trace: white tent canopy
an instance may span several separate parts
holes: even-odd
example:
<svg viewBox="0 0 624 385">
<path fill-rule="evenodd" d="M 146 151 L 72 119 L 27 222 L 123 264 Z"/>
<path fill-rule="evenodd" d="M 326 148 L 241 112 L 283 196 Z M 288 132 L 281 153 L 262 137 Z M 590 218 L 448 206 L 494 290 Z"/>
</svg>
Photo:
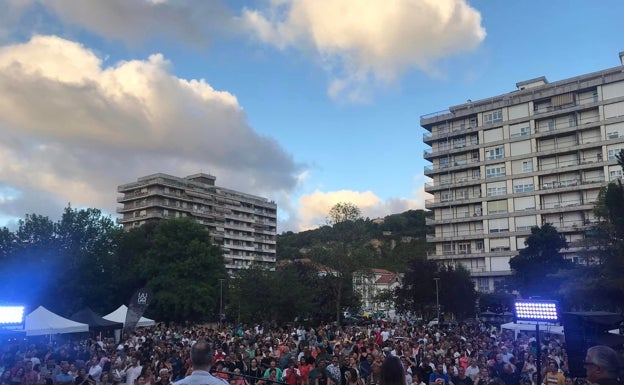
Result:
<svg viewBox="0 0 624 385">
<path fill-rule="evenodd" d="M 535 332 L 536 328 L 535 324 L 529 323 L 517 323 L 510 322 L 501 325 L 501 329 L 513 330 L 515 339 L 520 331 Z M 563 326 L 540 324 L 540 332 L 560 335 L 564 335 Z"/>
<path fill-rule="evenodd" d="M 125 324 L 126 316 L 128 311 L 128 307 L 122 304 L 119 308 L 109 314 L 103 316 L 102 318 L 112 321 L 117 322 L 123 323 L 125 328 Z M 155 325 L 155 321 L 144 317 L 141 317 L 138 322 L 136 326 L 142 327 Z"/>
<path fill-rule="evenodd" d="M 89 332 L 89 325 L 73 321 L 62 317 L 52 312 L 41 306 L 40 306 L 25 317 L 25 327 L 26 335 L 30 336 L 59 334 L 85 332 Z"/>
</svg>

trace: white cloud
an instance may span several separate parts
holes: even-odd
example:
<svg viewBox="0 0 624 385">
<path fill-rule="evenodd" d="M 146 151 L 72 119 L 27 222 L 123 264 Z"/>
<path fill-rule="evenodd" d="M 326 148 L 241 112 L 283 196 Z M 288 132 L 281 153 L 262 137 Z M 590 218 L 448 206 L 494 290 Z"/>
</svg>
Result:
<svg viewBox="0 0 624 385">
<path fill-rule="evenodd" d="M 97 56 L 80 44 L 53 36 L 35 36 L 28 43 L 0 46 L 0 131 L 0 191 L 19 191 L 0 201 L 0 215 L 21 217 L 26 213 L 57 215 L 69 201 L 75 206 L 97 207 L 114 212 L 117 185 L 133 181 L 139 176 L 159 172 L 183 176 L 203 171 L 215 175 L 219 185 L 267 196 L 290 191 L 296 185 L 301 169 L 274 139 L 257 134 L 247 123 L 246 117 L 235 96 L 227 92 L 215 90 L 204 80 L 189 80 L 176 77 L 170 72 L 170 64 L 158 53 L 145 60 L 133 60 L 105 67 Z"/>
<path fill-rule="evenodd" d="M 229 29 L 232 19 L 231 12 L 222 1 L 216 0 L 203 1 L 185 0 L 83 0 L 79 1 L 69 0 L 38 0 L 44 5 L 55 13 L 62 21 L 87 29 L 107 38 L 118 39 L 134 45 L 155 36 L 196 45 L 203 45 L 214 35 Z"/>
<path fill-rule="evenodd" d="M 301 231 L 312 229 L 320 226 L 326 224 L 329 211 L 336 204 L 340 202 L 348 202 L 354 204 L 361 209 L 362 216 L 371 218 L 384 217 L 388 215 L 402 212 L 412 209 L 422 209 L 424 206 L 424 201 L 420 192 L 415 192 L 415 196 L 411 198 L 395 198 L 384 201 L 371 191 L 362 192 L 350 190 L 344 190 L 324 192 L 317 190 L 312 193 L 301 196 L 299 200 L 299 206 L 295 216 L 281 226 L 286 230 Z"/>
<path fill-rule="evenodd" d="M 330 75 L 329 96 L 339 100 L 360 101 L 367 98 L 372 84 L 386 84 L 395 80 L 407 69 L 415 68 L 434 73 L 433 65 L 438 59 L 476 48 L 485 37 L 485 31 L 481 24 L 481 15 L 464 0 L 403 0 L 383 1 L 339 0 L 281 0 L 270 2 L 268 8 L 260 10 L 248 9 L 243 11 L 242 20 L 260 40 L 281 49 L 292 48 L 313 50 Z"/>
</svg>

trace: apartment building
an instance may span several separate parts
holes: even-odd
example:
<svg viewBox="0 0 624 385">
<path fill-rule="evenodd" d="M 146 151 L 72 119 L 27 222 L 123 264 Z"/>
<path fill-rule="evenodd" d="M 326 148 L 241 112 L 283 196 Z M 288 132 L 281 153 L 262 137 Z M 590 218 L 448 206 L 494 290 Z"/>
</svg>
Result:
<svg viewBox="0 0 624 385">
<path fill-rule="evenodd" d="M 229 273 L 255 265 L 274 269 L 276 260 L 276 233 L 277 207 L 275 203 L 265 198 L 216 186 L 216 177 L 203 173 L 191 175 L 183 178 L 159 173 L 138 178 L 136 182 L 120 185 L 117 190 L 121 195 L 116 200 L 123 205 L 116 210 L 121 216 L 117 220 L 126 230 L 153 221 L 178 217 L 190 217 L 207 228 L 213 243 L 220 245 L 223 249 L 226 269 Z"/>
<path fill-rule="evenodd" d="M 451 107 L 447 110 L 423 116 L 419 122 L 426 131 L 423 141 L 431 148 L 425 150 L 424 156 L 432 165 L 425 167 L 425 175 L 432 179 L 424 189 L 434 197 L 424 204 L 435 216 L 427 222 L 436 230 L 428 239 L 436 248 L 428 258 L 447 264 L 462 265 L 469 270 L 479 291 L 492 291 L 503 277 L 510 274 L 509 260 L 523 248 L 531 227 L 551 223 L 564 235 L 570 246 L 563 254 L 571 260 L 582 262 L 586 256 L 583 246 L 587 231 L 595 220 L 592 210 L 601 187 L 610 181 L 623 177 L 615 156 L 624 146 L 624 53 L 620 53 L 621 66 L 551 83 L 543 77 L 517 83 L 517 91 Z"/>
</svg>

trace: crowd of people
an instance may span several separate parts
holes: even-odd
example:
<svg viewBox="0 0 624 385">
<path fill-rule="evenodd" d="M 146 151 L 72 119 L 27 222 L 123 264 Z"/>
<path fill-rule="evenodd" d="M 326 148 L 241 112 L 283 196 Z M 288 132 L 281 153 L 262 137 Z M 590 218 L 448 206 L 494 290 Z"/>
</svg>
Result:
<svg viewBox="0 0 624 385">
<path fill-rule="evenodd" d="M 120 343 L 111 338 L 70 339 L 53 343 L 25 341 L 4 344 L 0 361 L 3 368 L 0 385 L 168 385 L 175 381 L 190 385 L 354 385 L 582 385 L 586 379 L 569 377 L 569 362 L 564 343 L 557 335 L 541 339 L 540 347 L 532 336 L 498 330 L 483 324 L 450 328 L 429 327 L 408 322 L 388 322 L 381 320 L 365 325 L 338 326 L 331 324 L 309 327 L 298 325 L 275 327 L 264 325 L 219 327 L 198 325 L 175 326 L 160 324 L 153 327 L 137 329 Z M 597 351 L 588 355 L 586 361 L 587 379 L 593 381 L 589 373 L 604 373 L 605 352 Z M 536 360 L 538 354 L 543 364 L 540 377 Z M 616 384 L 604 382 L 600 385 Z"/>
</svg>

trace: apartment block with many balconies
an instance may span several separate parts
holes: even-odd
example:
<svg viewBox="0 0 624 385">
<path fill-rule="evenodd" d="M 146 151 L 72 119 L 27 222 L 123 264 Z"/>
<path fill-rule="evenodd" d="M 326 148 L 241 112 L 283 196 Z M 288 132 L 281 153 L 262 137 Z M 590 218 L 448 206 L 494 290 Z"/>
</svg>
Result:
<svg viewBox="0 0 624 385">
<path fill-rule="evenodd" d="M 274 269 L 276 260 L 276 235 L 277 207 L 275 203 L 265 198 L 216 186 L 214 176 L 201 173 L 182 178 L 159 173 L 138 178 L 136 182 L 125 184 L 118 186 L 118 192 L 123 194 L 116 200 L 123 205 L 116 210 L 121 216 L 117 220 L 126 230 L 153 221 L 178 217 L 190 217 L 207 228 L 213 243 L 220 245 L 223 249 L 226 269 L 230 272 L 255 265 Z"/>
<path fill-rule="evenodd" d="M 424 156 L 432 165 L 425 167 L 425 175 L 433 179 L 424 187 L 433 197 L 424 206 L 435 214 L 428 222 L 436 231 L 427 238 L 436 247 L 428 258 L 447 264 L 462 265 L 469 270 L 479 291 L 492 291 L 505 276 L 510 274 L 509 260 L 522 249 L 532 227 L 550 223 L 564 235 L 570 247 L 562 251 L 567 258 L 581 263 L 587 257 L 583 246 L 588 231 L 595 219 L 592 211 L 600 190 L 608 182 L 622 177 L 622 170 L 614 156 L 624 147 L 624 53 L 619 53 L 622 66 L 551 83 L 543 77 L 518 83 L 514 92 L 455 106 L 445 111 L 422 116 L 420 122 L 425 131 L 424 142 L 431 148 L 426 150 Z"/>
</svg>

